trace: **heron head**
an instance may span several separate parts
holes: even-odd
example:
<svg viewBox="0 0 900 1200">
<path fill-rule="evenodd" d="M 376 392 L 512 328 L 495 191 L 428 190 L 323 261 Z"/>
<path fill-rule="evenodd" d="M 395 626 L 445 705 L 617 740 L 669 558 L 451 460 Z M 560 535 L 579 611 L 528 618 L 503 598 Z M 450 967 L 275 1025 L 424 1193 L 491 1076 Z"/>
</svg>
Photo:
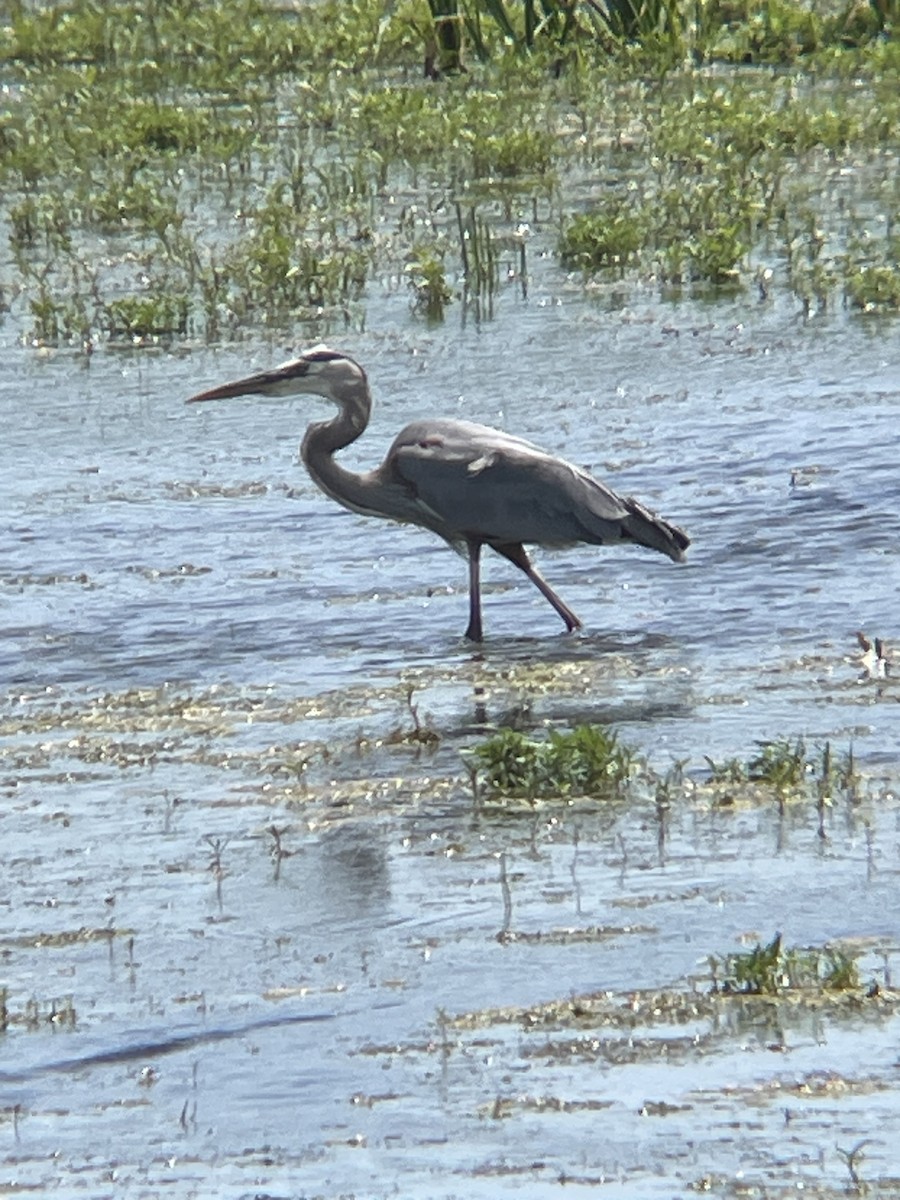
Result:
<svg viewBox="0 0 900 1200">
<path fill-rule="evenodd" d="M 259 372 L 241 379 L 220 385 L 192 396 L 185 403 L 194 403 L 223 399 L 251 394 L 278 397 L 284 397 L 302 394 L 318 394 L 339 403 L 342 396 L 349 389 L 366 385 L 366 376 L 361 366 L 348 356 L 322 345 L 317 345 L 295 358 L 276 367 Z"/>
</svg>

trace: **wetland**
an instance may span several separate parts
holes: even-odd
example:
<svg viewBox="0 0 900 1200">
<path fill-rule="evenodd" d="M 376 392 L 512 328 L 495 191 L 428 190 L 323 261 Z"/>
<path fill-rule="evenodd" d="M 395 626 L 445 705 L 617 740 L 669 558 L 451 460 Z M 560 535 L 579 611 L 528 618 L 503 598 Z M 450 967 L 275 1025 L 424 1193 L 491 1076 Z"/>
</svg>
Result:
<svg viewBox="0 0 900 1200">
<path fill-rule="evenodd" d="M 900 556 L 898 261 L 900 91 L 896 42 L 863 5 L 824 19 L 770 4 L 766 26 L 701 5 L 710 22 L 653 43 L 592 27 L 502 30 L 495 4 L 466 26 L 464 71 L 422 78 L 434 46 L 427 5 L 3 5 L 0 116 L 0 857 L 0 1187 L 8 1195 L 427 1197 L 586 1194 L 623 1198 L 900 1195 L 900 1080 L 897 1059 L 900 685 L 895 664 Z M 683 567 L 630 550 L 581 548 L 539 555 L 541 568 L 586 624 L 565 637 L 541 597 L 502 561 L 485 562 L 485 644 L 465 643 L 466 565 L 425 532 L 343 512 L 317 491 L 297 460 L 297 443 L 316 403 L 236 400 L 199 412 L 183 400 L 324 339 L 367 367 L 376 403 L 368 433 L 343 456 L 357 470 L 377 463 L 403 424 L 431 414 L 483 421 L 539 442 L 683 525 L 694 541 Z"/>
</svg>

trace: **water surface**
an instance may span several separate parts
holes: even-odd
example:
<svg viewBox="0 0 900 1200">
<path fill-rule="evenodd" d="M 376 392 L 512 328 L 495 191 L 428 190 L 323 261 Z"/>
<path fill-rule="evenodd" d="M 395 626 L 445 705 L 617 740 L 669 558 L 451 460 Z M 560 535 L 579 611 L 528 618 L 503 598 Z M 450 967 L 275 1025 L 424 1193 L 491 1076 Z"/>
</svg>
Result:
<svg viewBox="0 0 900 1200">
<path fill-rule="evenodd" d="M 610 310 L 547 275 L 526 300 L 504 293 L 493 322 L 429 330 L 373 303 L 368 332 L 328 338 L 366 364 L 377 402 L 370 430 L 343 460 L 373 466 L 404 422 L 431 414 L 480 420 L 536 440 L 681 523 L 695 540 L 685 567 L 637 550 L 583 548 L 538 556 L 543 572 L 586 624 L 575 637 L 508 563 L 486 558 L 485 646 L 465 644 L 465 564 L 427 533 L 344 513 L 316 490 L 297 462 L 297 442 L 317 402 L 237 400 L 198 409 L 182 404 L 192 392 L 286 358 L 295 347 L 255 341 L 178 353 L 34 354 L 5 331 L 0 389 L 0 791 L 3 797 L 3 978 L 14 1019 L 0 1046 L 5 1187 L 67 1194 L 478 1196 L 594 1191 L 618 1198 L 682 1195 L 705 1180 L 725 1195 L 736 1180 L 840 1188 L 849 1176 L 840 1151 L 868 1138 L 863 1179 L 894 1177 L 900 1122 L 891 1012 L 849 1020 L 800 1013 L 769 1028 L 650 1028 L 642 1053 L 619 1054 L 612 1034 L 594 1058 L 536 1053 L 537 1036 L 513 1024 L 449 1033 L 439 1016 L 598 992 L 695 986 L 713 955 L 776 933 L 797 946 L 844 938 L 868 948 L 863 969 L 886 985 L 896 950 L 898 684 L 863 677 L 856 631 L 896 642 L 900 495 L 894 449 L 900 393 L 900 345 L 892 327 L 837 315 L 805 324 L 785 309 L 741 301 Z M 682 759 L 689 779 L 702 779 L 706 757 L 749 756 L 758 740 L 795 736 L 853 751 L 865 777 L 858 803 L 835 803 L 822 838 L 812 807 L 715 806 L 701 788 L 661 815 L 650 792 L 627 803 L 506 817 L 476 810 L 459 754 L 498 721 L 608 721 L 661 772 Z M 441 738 L 437 749 L 389 737 L 413 729 L 411 708 Z M 512 931 L 546 936 L 506 940 L 501 860 L 510 883 Z M 572 929 L 604 931 L 580 943 L 550 935 Z"/>
</svg>

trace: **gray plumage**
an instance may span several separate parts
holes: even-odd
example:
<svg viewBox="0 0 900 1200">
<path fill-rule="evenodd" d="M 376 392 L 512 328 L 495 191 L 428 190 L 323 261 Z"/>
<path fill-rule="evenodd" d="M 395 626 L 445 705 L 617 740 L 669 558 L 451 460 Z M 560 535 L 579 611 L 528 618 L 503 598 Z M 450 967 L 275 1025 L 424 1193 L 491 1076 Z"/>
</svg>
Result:
<svg viewBox="0 0 900 1200">
<path fill-rule="evenodd" d="M 342 468 L 333 455 L 356 440 L 367 427 L 371 411 L 371 395 L 364 369 L 347 356 L 320 345 L 280 367 L 194 395 L 188 403 L 221 399 L 253 393 L 280 396 L 314 393 L 332 401 L 340 410 L 334 419 L 309 426 L 300 453 L 313 481 L 336 501 L 351 510 L 427 527 L 469 557 L 470 614 L 466 637 L 481 641 L 480 552 L 485 544 L 520 568 L 553 606 L 571 632 L 581 623 L 530 563 L 524 543 L 552 547 L 633 542 L 682 561 L 689 537 L 632 498 L 623 498 L 584 471 L 526 441 L 487 426 L 445 419 L 421 420 L 406 426 L 393 442 L 382 465 L 360 475 Z"/>
</svg>

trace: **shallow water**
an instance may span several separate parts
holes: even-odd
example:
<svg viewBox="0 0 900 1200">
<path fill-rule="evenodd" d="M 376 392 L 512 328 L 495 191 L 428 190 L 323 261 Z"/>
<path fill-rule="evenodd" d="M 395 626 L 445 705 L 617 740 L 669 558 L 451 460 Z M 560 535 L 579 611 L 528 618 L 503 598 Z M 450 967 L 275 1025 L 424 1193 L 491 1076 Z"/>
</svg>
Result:
<svg viewBox="0 0 900 1200">
<path fill-rule="evenodd" d="M 529 302 L 504 292 L 494 322 L 429 330 L 373 303 L 368 332 L 328 337 L 367 365 L 377 404 L 369 432 L 344 460 L 369 467 L 406 421 L 433 413 L 485 421 L 541 442 L 681 523 L 695 539 L 685 567 L 640 551 L 580 549 L 539 557 L 548 578 L 585 622 L 584 633 L 566 638 L 554 613 L 505 562 L 486 560 L 485 646 L 465 644 L 465 565 L 427 534 L 344 513 L 317 492 L 295 459 L 309 404 L 248 399 L 186 409 L 190 393 L 287 357 L 292 347 L 255 342 L 177 354 L 33 355 L 5 335 L 0 393 L 0 652 L 4 982 L 14 1020 L 0 1046 L 5 1187 L 93 1195 L 497 1196 L 512 1191 L 642 1197 L 753 1186 L 842 1188 L 849 1172 L 840 1152 L 867 1138 L 862 1179 L 900 1176 L 895 1020 L 782 1014 L 768 1028 L 650 1028 L 642 1051 L 617 1056 L 615 1034 L 598 1058 L 533 1054 L 538 1035 L 511 1024 L 448 1033 L 437 1014 L 685 984 L 745 938 L 818 945 L 840 937 L 869 948 L 864 970 L 883 985 L 896 966 L 898 683 L 862 677 L 856 630 L 896 642 L 900 503 L 894 448 L 900 392 L 900 341 L 893 326 L 833 316 L 806 325 L 779 307 L 740 302 L 610 311 L 549 277 L 535 279 Z M 514 817 L 476 811 L 459 755 L 492 721 L 610 722 L 662 772 L 679 760 L 698 778 L 705 758 L 748 757 L 758 739 L 801 736 L 853 751 L 866 779 L 858 803 L 835 802 L 822 839 L 811 807 L 714 806 L 702 788 L 662 815 L 651 800 Z M 413 728 L 410 706 L 442 738 L 437 749 L 387 738 Z"/>
</svg>

